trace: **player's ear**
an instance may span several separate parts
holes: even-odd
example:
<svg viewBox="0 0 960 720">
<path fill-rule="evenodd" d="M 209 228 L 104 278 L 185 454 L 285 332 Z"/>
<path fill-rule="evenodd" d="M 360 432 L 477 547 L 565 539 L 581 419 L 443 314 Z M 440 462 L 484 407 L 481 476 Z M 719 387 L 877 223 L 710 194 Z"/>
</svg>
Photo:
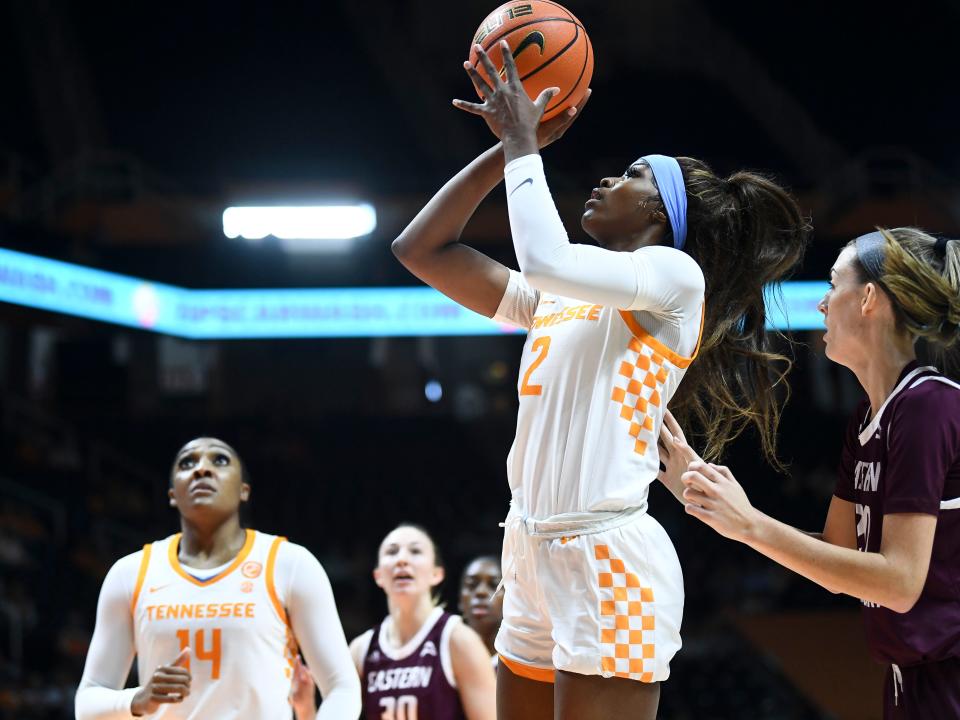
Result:
<svg viewBox="0 0 960 720">
<path fill-rule="evenodd" d="M 251 486 L 246 483 L 242 483 L 240 490 L 240 498 L 241 502 L 245 502 L 249 501 L 251 490 Z"/>
<path fill-rule="evenodd" d="M 444 580 L 445 576 L 445 568 L 437 566 L 433 570 L 433 576 L 431 582 L 431 587 L 435 586 L 439 584 Z"/>
<path fill-rule="evenodd" d="M 876 309 L 879 301 L 879 288 L 874 282 L 869 282 L 864 285 L 863 294 L 861 298 L 861 314 L 864 315 Z"/>
<path fill-rule="evenodd" d="M 379 566 L 373 569 L 372 574 L 375 584 L 383 589 L 384 586 Z"/>
<path fill-rule="evenodd" d="M 175 498 L 173 486 L 168 489 L 169 506 L 174 508 L 178 506 Z"/>
</svg>

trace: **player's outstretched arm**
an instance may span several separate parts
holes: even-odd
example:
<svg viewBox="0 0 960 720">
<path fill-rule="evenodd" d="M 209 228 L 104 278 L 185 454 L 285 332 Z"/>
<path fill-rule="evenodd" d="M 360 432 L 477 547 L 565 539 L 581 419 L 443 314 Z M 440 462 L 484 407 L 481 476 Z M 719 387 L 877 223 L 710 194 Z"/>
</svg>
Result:
<svg viewBox="0 0 960 720">
<path fill-rule="evenodd" d="M 535 133 L 544 108 L 551 98 L 551 89 L 547 89 L 533 102 L 526 96 L 509 49 L 503 44 L 505 78 L 501 79 L 486 53 L 478 47 L 479 59 L 491 80 L 489 84 L 468 63 L 468 70 L 485 99 L 483 103 L 458 103 L 465 109 L 484 118 L 493 133 L 501 139 L 504 147 L 506 188 L 512 237 L 518 261 L 525 280 L 536 290 L 583 300 L 626 310 L 647 310 L 688 315 L 699 311 L 704 291 L 703 273 L 692 258 L 671 248 L 646 247 L 639 251 L 626 252 L 570 242 L 548 187 Z"/>
<path fill-rule="evenodd" d="M 304 658 L 321 694 L 323 701 L 316 716 L 318 720 L 329 720 L 359 717 L 361 709 L 360 682 L 348 648 L 329 581 L 321 565 L 311 553 L 301 546 L 284 543 L 278 556 L 278 583 L 281 571 L 286 577 L 286 602 L 291 626 Z"/>
<path fill-rule="evenodd" d="M 882 542 L 879 552 L 864 552 L 836 545 L 798 530 L 774 519 L 755 509 L 750 503 L 743 489 L 728 468 L 695 460 L 683 476 L 687 512 L 712 527 L 723 536 L 746 544 L 780 564 L 834 592 L 841 592 L 866 601 L 876 603 L 897 612 L 907 612 L 920 596 L 925 582 L 931 556 L 937 516 L 919 513 L 888 514 L 884 519 Z"/>
<path fill-rule="evenodd" d="M 458 241 L 463 229 L 481 202 L 503 180 L 503 145 L 499 143 L 479 156 L 444 185 L 393 242 L 391 249 L 404 266 L 420 279 L 462 305 L 489 318 L 495 314 L 506 289 L 509 278 L 507 267 Z M 589 92 L 578 107 L 536 127 L 534 131 L 534 144 L 542 148 L 559 139 L 571 124 L 589 98 Z M 462 109 L 469 109 L 472 105 L 458 100 L 453 103 Z M 477 83 L 477 78 L 471 67 L 471 76 Z"/>
<path fill-rule="evenodd" d="M 452 631 L 450 639 L 451 660 L 455 679 L 467 720 L 496 720 L 496 682 L 488 651 L 482 640 L 474 630 L 460 622 Z"/>
</svg>

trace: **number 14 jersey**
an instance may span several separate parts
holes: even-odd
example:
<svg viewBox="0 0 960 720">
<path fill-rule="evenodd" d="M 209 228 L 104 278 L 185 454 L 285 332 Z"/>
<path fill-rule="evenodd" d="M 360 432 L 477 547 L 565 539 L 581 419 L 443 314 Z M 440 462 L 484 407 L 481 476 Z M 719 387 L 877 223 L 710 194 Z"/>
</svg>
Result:
<svg viewBox="0 0 960 720">
<path fill-rule="evenodd" d="M 180 704 L 163 704 L 151 718 L 178 719 L 274 718 L 290 720 L 288 699 L 295 645 L 274 579 L 277 552 L 285 539 L 247 529 L 245 544 L 233 562 L 211 577 L 199 579 L 210 572 L 183 567 L 178 560 L 179 533 L 144 547 L 131 605 L 140 680 L 143 684 L 158 666 L 170 664 L 185 647 L 190 646 L 191 694 Z"/>
</svg>

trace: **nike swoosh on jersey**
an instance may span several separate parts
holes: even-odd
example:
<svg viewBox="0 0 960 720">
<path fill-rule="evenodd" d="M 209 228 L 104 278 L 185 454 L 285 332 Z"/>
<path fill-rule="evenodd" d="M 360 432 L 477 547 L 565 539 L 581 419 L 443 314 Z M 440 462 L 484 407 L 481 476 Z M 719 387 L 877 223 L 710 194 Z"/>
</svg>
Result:
<svg viewBox="0 0 960 720">
<path fill-rule="evenodd" d="M 163 585 L 157 586 L 151 586 L 148 590 L 148 592 L 152 593 L 160 590 L 168 586 L 172 583 L 168 583 Z"/>
<path fill-rule="evenodd" d="M 511 196 L 519 189 L 524 185 L 528 183 L 532 184 L 532 177 L 528 177 L 515 187 L 510 193 Z"/>
</svg>

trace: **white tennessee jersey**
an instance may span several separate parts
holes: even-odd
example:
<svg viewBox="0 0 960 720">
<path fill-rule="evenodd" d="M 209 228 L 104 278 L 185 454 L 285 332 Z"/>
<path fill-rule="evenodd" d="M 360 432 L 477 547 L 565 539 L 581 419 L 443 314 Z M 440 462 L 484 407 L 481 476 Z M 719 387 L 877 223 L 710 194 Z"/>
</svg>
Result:
<svg viewBox="0 0 960 720">
<path fill-rule="evenodd" d="M 191 693 L 180 704 L 163 704 L 150 718 L 194 720 L 249 718 L 287 720 L 291 717 L 288 701 L 296 646 L 274 579 L 277 552 L 286 539 L 247 529 L 245 546 L 230 564 L 214 576 L 200 581 L 204 571 L 183 567 L 178 560 L 179 533 L 144 547 L 132 601 L 133 623 L 141 683 L 159 666 L 170 664 L 185 647 L 190 646 Z"/>
<path fill-rule="evenodd" d="M 520 368 L 517 431 L 508 459 L 508 477 L 514 504 L 527 516 L 538 519 L 571 512 L 617 511 L 646 504 L 649 485 L 660 471 L 657 442 L 665 410 L 699 348 L 703 317 L 702 294 L 698 311 L 688 313 L 679 334 L 693 350 L 688 358 L 669 348 L 642 327 L 639 320 L 652 315 L 535 291 L 516 271 L 511 271 L 511 279 L 495 319 L 529 327 Z"/>
</svg>

